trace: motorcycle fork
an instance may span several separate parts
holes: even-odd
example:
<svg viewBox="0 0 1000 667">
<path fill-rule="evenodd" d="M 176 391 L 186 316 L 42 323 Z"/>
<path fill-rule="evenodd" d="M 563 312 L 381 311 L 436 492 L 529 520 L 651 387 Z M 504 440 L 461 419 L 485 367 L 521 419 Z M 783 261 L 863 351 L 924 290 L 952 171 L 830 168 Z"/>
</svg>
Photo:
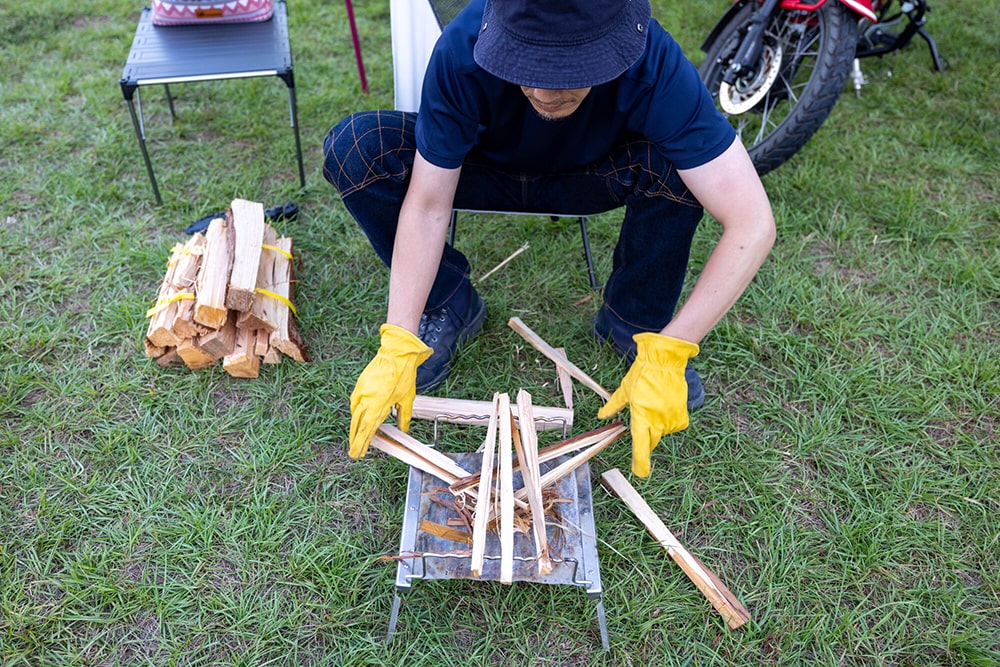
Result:
<svg viewBox="0 0 1000 667">
<path fill-rule="evenodd" d="M 762 4 L 754 12 L 748 24 L 746 31 L 736 52 L 722 77 L 722 81 L 729 85 L 734 85 L 737 78 L 746 76 L 757 67 L 764 45 L 764 34 L 766 27 L 780 4 L 782 0 L 763 0 Z"/>
</svg>

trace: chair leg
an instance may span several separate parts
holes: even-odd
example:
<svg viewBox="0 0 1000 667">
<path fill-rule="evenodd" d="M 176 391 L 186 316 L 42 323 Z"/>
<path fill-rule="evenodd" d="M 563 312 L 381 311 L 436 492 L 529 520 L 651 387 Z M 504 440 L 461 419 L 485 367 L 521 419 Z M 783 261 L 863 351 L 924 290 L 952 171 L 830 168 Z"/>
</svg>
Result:
<svg viewBox="0 0 1000 667">
<path fill-rule="evenodd" d="M 457 225 L 457 211 L 453 209 L 451 215 L 449 226 L 448 235 L 448 244 L 454 247 L 454 242 L 456 229 Z"/>
<path fill-rule="evenodd" d="M 580 227 L 586 262 L 588 270 L 588 275 L 592 289 L 596 292 L 600 290 L 596 277 L 588 238 L 586 218 L 581 216 L 579 220 Z"/>
</svg>

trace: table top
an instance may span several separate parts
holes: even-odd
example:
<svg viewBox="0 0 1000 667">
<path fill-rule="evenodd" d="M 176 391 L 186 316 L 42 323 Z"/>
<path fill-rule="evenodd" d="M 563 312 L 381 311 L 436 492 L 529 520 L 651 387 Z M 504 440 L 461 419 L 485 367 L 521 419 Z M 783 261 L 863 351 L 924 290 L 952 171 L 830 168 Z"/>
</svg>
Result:
<svg viewBox="0 0 1000 667">
<path fill-rule="evenodd" d="M 152 24 L 150 8 L 143 10 L 121 79 L 122 89 L 131 89 L 143 85 L 287 74 L 293 67 L 288 33 L 286 5 L 283 0 L 276 0 L 272 17 L 268 21 L 255 22 L 173 26 L 156 26 Z"/>
</svg>

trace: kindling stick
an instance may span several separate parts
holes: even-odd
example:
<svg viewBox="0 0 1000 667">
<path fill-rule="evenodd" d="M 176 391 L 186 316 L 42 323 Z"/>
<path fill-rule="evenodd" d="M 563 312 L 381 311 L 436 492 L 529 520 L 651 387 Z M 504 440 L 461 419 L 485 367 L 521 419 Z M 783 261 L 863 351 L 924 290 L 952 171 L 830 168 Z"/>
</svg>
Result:
<svg viewBox="0 0 1000 667">
<path fill-rule="evenodd" d="M 607 401 L 612 396 L 605 389 L 578 367 L 557 351 L 534 332 L 517 317 L 513 317 L 508 321 L 509 326 L 513 329 L 541 353 L 563 369 L 571 376 L 590 388 Z"/>
<path fill-rule="evenodd" d="M 617 469 L 611 469 L 603 474 L 601 480 L 603 485 L 614 495 L 623 500 L 645 526 L 649 532 L 661 545 L 726 621 L 729 628 L 735 629 L 746 623 L 750 618 L 749 612 L 717 576 L 683 546 L 659 518 L 642 497 Z"/>
<path fill-rule="evenodd" d="M 619 419 L 611 423 L 599 428 L 564 440 L 538 450 L 538 462 L 543 463 L 554 459 L 568 453 L 580 450 L 602 441 L 611 436 L 612 432 L 617 436 L 628 430 Z M 473 473 L 466 477 L 457 480 L 448 487 L 456 495 L 480 484 L 480 473 Z M 514 464 L 512 471 L 516 472 L 520 470 L 520 464 Z"/>
<path fill-rule="evenodd" d="M 516 397 L 517 411 L 520 416 L 520 447 L 517 451 L 523 482 L 532 516 L 532 525 L 538 557 L 538 573 L 543 576 L 550 573 L 553 567 L 549 552 L 545 522 L 545 517 L 539 471 L 537 434 L 531 425 L 534 421 L 532 410 L 531 394 L 522 389 Z M 512 423 L 514 418 L 510 415 Z"/>
<path fill-rule="evenodd" d="M 473 575 L 477 577 L 481 576 L 484 561 L 487 532 L 487 524 L 490 513 L 491 497 L 493 482 L 493 460 L 497 442 L 497 432 L 499 416 L 500 395 L 495 393 L 483 448 L 480 476 L 482 483 L 478 486 L 479 494 L 475 511 L 473 528 L 472 551 L 470 570 Z"/>
<path fill-rule="evenodd" d="M 499 463 L 500 529 L 501 561 L 500 582 L 510 584 L 513 580 L 513 551 L 514 537 L 513 533 L 514 503 L 512 463 L 512 437 L 509 395 L 505 393 L 500 396 L 498 411 L 499 421 L 500 444 L 498 453 Z"/>
</svg>

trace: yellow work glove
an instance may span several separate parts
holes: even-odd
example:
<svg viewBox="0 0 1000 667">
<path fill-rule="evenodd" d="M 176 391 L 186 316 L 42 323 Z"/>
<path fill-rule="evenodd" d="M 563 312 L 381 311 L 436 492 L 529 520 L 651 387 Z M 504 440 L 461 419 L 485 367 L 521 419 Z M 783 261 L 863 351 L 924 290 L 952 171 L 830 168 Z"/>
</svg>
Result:
<svg viewBox="0 0 1000 667">
<path fill-rule="evenodd" d="M 433 350 L 412 333 L 396 325 L 384 324 L 380 327 L 381 343 L 379 351 L 358 378 L 350 399 L 352 419 L 350 428 L 349 457 L 356 459 L 365 456 L 375 431 L 382 425 L 393 407 L 397 407 L 397 424 L 402 431 L 408 431 L 416 389 L 416 371 L 418 366 L 432 354 Z"/>
<path fill-rule="evenodd" d="M 690 342 L 655 333 L 642 333 L 632 336 L 637 345 L 637 356 L 618 388 L 598 413 L 598 418 L 607 419 L 629 405 L 631 414 L 631 432 L 633 443 L 632 472 L 640 477 L 648 477 L 651 468 L 650 455 L 664 435 L 685 429 L 689 423 L 687 404 L 688 391 L 685 373 L 687 361 L 699 353 L 699 345 Z"/>
</svg>

